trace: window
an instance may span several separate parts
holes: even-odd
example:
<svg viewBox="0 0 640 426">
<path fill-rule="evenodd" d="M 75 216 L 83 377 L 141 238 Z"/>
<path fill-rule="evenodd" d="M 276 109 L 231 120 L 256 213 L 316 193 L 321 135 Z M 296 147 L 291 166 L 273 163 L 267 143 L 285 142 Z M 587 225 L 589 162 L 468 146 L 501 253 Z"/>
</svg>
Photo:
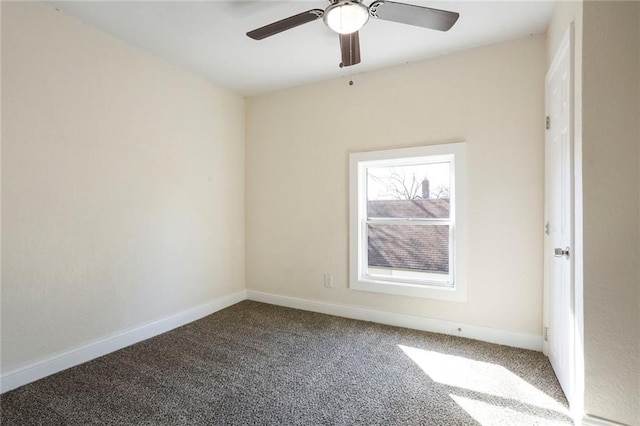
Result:
<svg viewBox="0 0 640 426">
<path fill-rule="evenodd" d="M 465 143 L 455 143 L 412 148 L 350 154 L 350 289 L 361 290 L 456 301 L 466 301 L 465 240 L 466 227 L 465 220 Z"/>
</svg>

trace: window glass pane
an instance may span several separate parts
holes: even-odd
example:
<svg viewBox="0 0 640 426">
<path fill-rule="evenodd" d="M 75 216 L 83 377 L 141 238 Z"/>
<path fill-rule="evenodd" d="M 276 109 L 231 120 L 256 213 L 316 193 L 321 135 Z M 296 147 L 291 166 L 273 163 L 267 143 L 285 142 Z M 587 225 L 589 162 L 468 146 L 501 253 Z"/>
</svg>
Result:
<svg viewBox="0 0 640 426">
<path fill-rule="evenodd" d="M 382 270 L 389 269 L 401 271 L 449 275 L 449 225 L 396 225 L 371 223 L 367 225 L 368 263 L 370 270 L 375 270 L 371 274 L 390 275 Z M 410 274 L 403 274 L 410 277 Z"/>
<path fill-rule="evenodd" d="M 367 169 L 367 218 L 449 218 L 450 163 L 443 163 L 433 163 L 405 166 L 381 167 L 371 167 Z"/>
</svg>

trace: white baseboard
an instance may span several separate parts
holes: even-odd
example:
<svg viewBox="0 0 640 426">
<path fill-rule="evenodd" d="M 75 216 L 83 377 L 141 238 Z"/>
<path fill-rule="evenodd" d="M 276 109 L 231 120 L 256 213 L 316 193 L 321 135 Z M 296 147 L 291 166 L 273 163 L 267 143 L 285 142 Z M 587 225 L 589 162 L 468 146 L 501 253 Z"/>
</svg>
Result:
<svg viewBox="0 0 640 426">
<path fill-rule="evenodd" d="M 542 336 L 519 333 L 472 325 L 403 314 L 385 312 L 352 306 L 277 295 L 251 290 L 244 290 L 233 294 L 152 322 L 104 337 L 75 348 L 62 352 L 4 374 L 0 375 L 0 394 L 66 369 L 83 363 L 182 326 L 247 299 L 282 306 L 349 318 L 414 329 L 463 337 L 515 347 L 540 351 L 542 347 Z M 590 418 L 591 424 L 586 421 L 582 423 L 591 426 L 620 426 L 615 423 L 603 423 L 601 419 Z"/>
<path fill-rule="evenodd" d="M 352 306 L 277 295 L 247 289 L 247 295 L 249 300 L 326 314 L 402 327 L 469 338 L 499 344 L 538 351 L 542 351 L 542 336 L 520 333 L 496 329 L 410 315 L 378 311 L 369 309 Z"/>
<path fill-rule="evenodd" d="M 31 364 L 6 373 L 0 376 L 0 394 L 66 369 L 83 363 L 166 332 L 199 319 L 244 300 L 248 297 L 245 289 L 239 292 L 211 301 L 207 303 L 140 326 L 132 328 L 106 336 L 83 345 L 51 356 Z"/>
<path fill-rule="evenodd" d="M 588 415 L 586 415 L 582 418 L 581 425 L 584 426 L 625 426 L 624 424 L 605 419 Z"/>
</svg>

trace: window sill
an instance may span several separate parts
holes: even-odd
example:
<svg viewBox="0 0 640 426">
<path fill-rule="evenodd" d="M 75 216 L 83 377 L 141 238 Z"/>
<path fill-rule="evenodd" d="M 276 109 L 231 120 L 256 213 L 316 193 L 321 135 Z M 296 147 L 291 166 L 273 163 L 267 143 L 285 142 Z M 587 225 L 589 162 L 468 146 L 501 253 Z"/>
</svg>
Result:
<svg viewBox="0 0 640 426">
<path fill-rule="evenodd" d="M 379 293 L 431 299 L 458 302 L 466 302 L 466 292 L 459 284 L 457 287 L 433 286 L 418 284 L 401 283 L 378 280 L 367 280 L 363 279 L 357 280 L 352 279 L 350 285 L 350 289 L 358 291 L 363 291 Z"/>
</svg>

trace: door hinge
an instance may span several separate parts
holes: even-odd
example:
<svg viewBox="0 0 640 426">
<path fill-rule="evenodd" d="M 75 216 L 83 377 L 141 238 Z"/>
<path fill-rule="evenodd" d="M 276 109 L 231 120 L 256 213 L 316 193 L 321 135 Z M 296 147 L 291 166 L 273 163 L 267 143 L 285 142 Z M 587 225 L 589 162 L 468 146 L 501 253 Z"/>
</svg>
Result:
<svg viewBox="0 0 640 426">
<path fill-rule="evenodd" d="M 549 130 L 550 128 L 550 117 L 548 116 L 546 116 L 545 125 L 546 125 L 546 129 Z"/>
<path fill-rule="evenodd" d="M 549 328 L 548 327 L 544 327 L 543 332 L 543 337 L 544 341 L 548 341 L 548 332 Z"/>
<path fill-rule="evenodd" d="M 549 222 L 546 222 L 545 227 L 545 234 L 548 235 L 550 234 L 550 226 Z"/>
</svg>

